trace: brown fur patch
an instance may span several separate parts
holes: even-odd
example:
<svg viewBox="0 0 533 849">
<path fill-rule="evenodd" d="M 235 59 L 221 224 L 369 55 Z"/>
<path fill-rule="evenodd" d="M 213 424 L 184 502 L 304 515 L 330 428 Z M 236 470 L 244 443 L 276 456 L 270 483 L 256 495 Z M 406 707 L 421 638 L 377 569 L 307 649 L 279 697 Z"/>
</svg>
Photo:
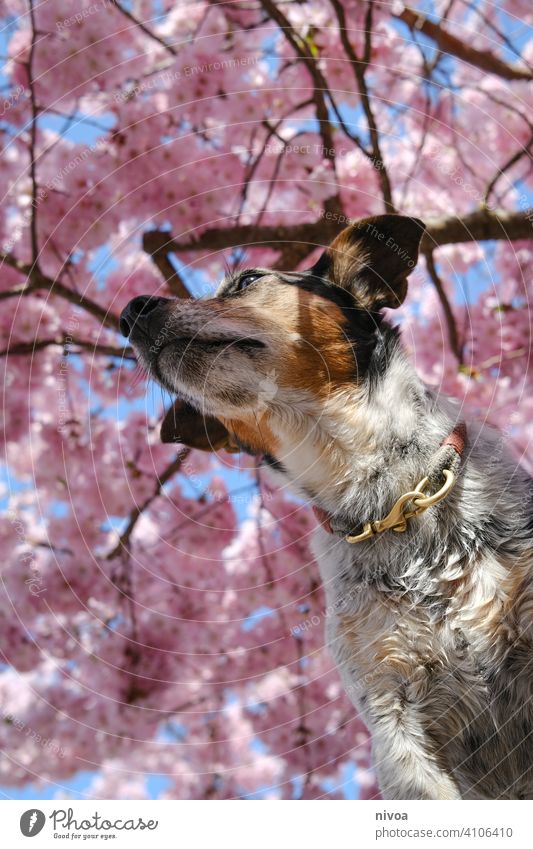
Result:
<svg viewBox="0 0 533 849">
<path fill-rule="evenodd" d="M 297 333 L 303 341 L 295 344 L 289 350 L 287 359 L 280 366 L 280 383 L 311 391 L 316 398 L 327 397 L 334 388 L 353 381 L 354 367 L 354 357 L 352 347 L 344 332 L 345 318 L 341 310 L 335 305 L 325 301 L 320 297 L 301 290 L 294 289 L 287 294 L 287 309 L 290 314 L 291 332 Z M 291 303 L 297 295 L 297 304 Z"/>
<path fill-rule="evenodd" d="M 245 314 L 247 319 L 255 321 L 264 332 L 271 345 L 275 358 L 275 378 L 280 385 L 300 390 L 308 390 L 317 398 L 327 397 L 334 388 L 353 381 L 354 369 L 354 356 L 352 346 L 345 332 L 346 318 L 338 306 L 318 295 L 277 280 L 271 283 L 267 281 L 248 291 L 236 316 Z"/>
<path fill-rule="evenodd" d="M 236 420 L 223 420 L 224 425 L 237 439 L 241 443 L 249 449 L 251 453 L 255 453 L 259 454 L 264 453 L 276 456 L 278 451 L 278 443 L 271 430 L 269 424 L 269 415 L 265 414 L 260 416 L 248 415 L 242 419 Z"/>
</svg>

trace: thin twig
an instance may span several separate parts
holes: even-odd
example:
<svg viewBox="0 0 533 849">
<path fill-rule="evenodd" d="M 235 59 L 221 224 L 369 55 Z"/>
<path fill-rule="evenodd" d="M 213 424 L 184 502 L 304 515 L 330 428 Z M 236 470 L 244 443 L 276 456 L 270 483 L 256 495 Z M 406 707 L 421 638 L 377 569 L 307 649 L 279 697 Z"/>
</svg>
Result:
<svg viewBox="0 0 533 849">
<path fill-rule="evenodd" d="M 365 20 L 365 40 L 364 57 L 360 59 L 349 41 L 344 8 L 340 0 L 332 0 L 332 4 L 336 14 L 339 27 L 339 32 L 343 48 L 350 62 L 359 91 L 361 102 L 368 126 L 372 153 L 370 160 L 377 173 L 382 193 L 386 211 L 394 213 L 396 210 L 392 198 L 392 189 L 388 173 L 382 155 L 378 128 L 374 114 L 366 81 L 365 72 L 370 62 L 371 54 L 372 19 L 373 1 L 369 0 Z"/>
<path fill-rule="evenodd" d="M 446 294 L 443 282 L 437 272 L 432 251 L 427 251 L 424 255 L 429 276 L 437 292 L 444 314 L 446 322 L 450 347 L 460 365 L 462 363 L 463 355 L 462 346 L 460 342 L 456 323 L 452 308 L 448 298 Z"/>
<path fill-rule="evenodd" d="M 500 178 L 522 158 L 530 153 L 530 150 L 533 144 L 533 134 L 528 142 L 505 162 L 489 182 L 484 196 L 483 203 L 487 204 L 494 189 Z"/>
<path fill-rule="evenodd" d="M 190 453 L 190 449 L 186 448 L 181 451 L 157 479 L 157 481 L 154 492 L 149 496 L 145 500 L 141 505 L 137 505 L 131 510 L 127 524 L 125 529 L 121 535 L 116 546 L 106 557 L 107 560 L 113 560 L 122 553 L 128 551 L 131 536 L 139 519 L 143 513 L 161 493 L 164 486 L 180 468 L 183 462 Z"/>
<path fill-rule="evenodd" d="M 126 17 L 146 35 L 157 43 L 174 56 L 178 56 L 178 51 L 173 46 L 169 44 L 162 38 L 150 30 L 145 24 L 129 11 L 125 8 L 116 0 L 109 0 L 117 9 L 121 13 Z"/>
<path fill-rule="evenodd" d="M 30 237 L 31 241 L 33 266 L 37 266 L 39 257 L 37 218 L 38 192 L 37 187 L 36 164 L 37 122 L 39 114 L 36 99 L 33 75 L 33 67 L 37 34 L 33 0 L 29 0 L 29 4 L 31 31 L 31 41 L 27 65 L 28 83 L 30 94 L 31 111 L 32 117 L 30 128 L 30 158 L 31 202 Z"/>
<path fill-rule="evenodd" d="M 294 29 L 287 18 L 273 0 L 259 0 L 262 6 L 271 19 L 277 23 L 289 43 L 310 74 L 313 86 L 313 97 L 319 129 L 323 144 L 323 157 L 330 163 L 333 175 L 336 175 L 336 156 L 333 138 L 333 132 L 329 117 L 325 94 L 328 89 L 327 83 L 320 70 L 316 59 L 305 40 Z M 329 207 L 332 211 L 340 212 L 342 208 L 338 190 L 334 197 L 328 199 Z"/>
</svg>

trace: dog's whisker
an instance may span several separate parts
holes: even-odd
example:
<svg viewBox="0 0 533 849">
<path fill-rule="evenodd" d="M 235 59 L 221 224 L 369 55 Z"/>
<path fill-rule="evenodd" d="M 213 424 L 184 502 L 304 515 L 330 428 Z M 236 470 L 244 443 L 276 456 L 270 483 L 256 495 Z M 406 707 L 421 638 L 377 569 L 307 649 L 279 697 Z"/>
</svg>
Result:
<svg viewBox="0 0 533 849">
<path fill-rule="evenodd" d="M 132 374 L 131 379 L 129 384 L 126 388 L 126 394 L 131 395 L 136 389 L 143 380 L 149 378 L 148 372 L 138 361 L 135 367 L 131 374 Z"/>
</svg>

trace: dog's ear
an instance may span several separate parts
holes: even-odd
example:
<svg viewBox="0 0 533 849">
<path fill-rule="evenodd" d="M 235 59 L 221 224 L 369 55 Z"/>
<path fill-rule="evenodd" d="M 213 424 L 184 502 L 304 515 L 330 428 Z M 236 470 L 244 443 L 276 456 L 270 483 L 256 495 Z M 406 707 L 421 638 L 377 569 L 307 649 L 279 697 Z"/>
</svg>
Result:
<svg viewBox="0 0 533 849">
<path fill-rule="evenodd" d="M 167 412 L 163 420 L 160 431 L 161 441 L 165 443 L 178 442 L 192 448 L 207 451 L 215 451 L 221 448 L 231 451 L 235 451 L 236 447 L 232 442 L 229 432 L 221 422 L 214 417 L 203 415 L 186 402 L 178 399 Z"/>
<path fill-rule="evenodd" d="M 426 226 L 418 219 L 390 214 L 367 218 L 355 222 L 341 232 L 322 255 L 311 271 L 314 275 L 327 279 L 335 285 L 350 291 L 361 305 L 370 310 L 378 310 L 383 307 L 399 307 L 407 295 L 407 278 L 416 266 L 420 241 Z"/>
</svg>

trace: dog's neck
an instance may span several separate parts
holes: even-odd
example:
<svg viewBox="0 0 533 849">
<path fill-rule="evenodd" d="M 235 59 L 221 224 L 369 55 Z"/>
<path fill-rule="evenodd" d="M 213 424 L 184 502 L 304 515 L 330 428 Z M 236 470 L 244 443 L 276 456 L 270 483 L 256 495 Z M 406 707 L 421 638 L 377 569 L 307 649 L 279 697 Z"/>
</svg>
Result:
<svg viewBox="0 0 533 849">
<path fill-rule="evenodd" d="M 341 515 L 356 525 L 374 515 L 378 516 L 389 510 L 391 500 L 413 487 L 425 474 L 430 458 L 458 419 L 451 407 L 440 401 L 423 385 L 399 344 L 396 332 L 385 324 L 363 381 L 336 391 L 319 411 L 301 415 L 288 426 L 279 425 L 278 436 L 281 449 L 279 462 L 297 490 L 314 504 L 333 515 Z"/>
</svg>

